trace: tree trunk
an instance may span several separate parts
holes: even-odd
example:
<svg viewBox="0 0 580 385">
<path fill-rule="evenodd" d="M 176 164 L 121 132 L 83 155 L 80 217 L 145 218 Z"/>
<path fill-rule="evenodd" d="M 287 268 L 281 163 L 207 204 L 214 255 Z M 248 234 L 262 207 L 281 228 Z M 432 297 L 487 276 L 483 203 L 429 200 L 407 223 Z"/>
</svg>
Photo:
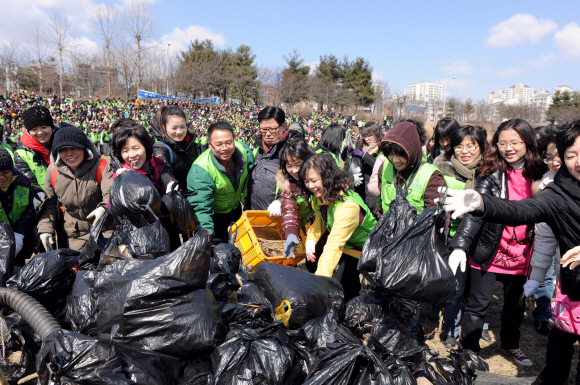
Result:
<svg viewBox="0 0 580 385">
<path fill-rule="evenodd" d="M 63 91 L 63 85 L 62 81 L 64 70 L 62 54 L 62 49 L 59 50 L 60 55 L 61 69 L 60 77 L 59 78 L 60 96 L 62 99 Z"/>
<path fill-rule="evenodd" d="M 108 97 L 111 98 L 111 89 L 110 70 L 110 46 L 111 45 L 107 44 L 107 74 L 108 92 Z"/>
<path fill-rule="evenodd" d="M 140 43 L 140 39 L 137 39 L 137 69 L 138 73 L 137 86 L 137 90 L 141 89 L 141 56 Z"/>
<path fill-rule="evenodd" d="M 42 89 L 43 91 L 42 84 L 42 66 L 40 60 L 39 62 L 39 96 L 42 96 Z"/>
</svg>

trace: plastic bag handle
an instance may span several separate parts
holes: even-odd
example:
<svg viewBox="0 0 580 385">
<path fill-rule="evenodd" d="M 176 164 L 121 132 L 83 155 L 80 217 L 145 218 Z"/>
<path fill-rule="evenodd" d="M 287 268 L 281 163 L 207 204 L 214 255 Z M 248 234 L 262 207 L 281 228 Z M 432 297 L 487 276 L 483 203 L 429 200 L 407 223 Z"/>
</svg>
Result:
<svg viewBox="0 0 580 385">
<path fill-rule="evenodd" d="M 159 221 L 159 218 L 150 207 L 146 205 L 139 206 L 142 211 L 143 209 L 144 208 L 150 212 L 152 214 L 156 221 Z"/>
<path fill-rule="evenodd" d="M 231 244 L 235 244 L 235 240 L 237 239 L 238 227 L 237 223 L 233 222 L 232 222 L 229 228 L 230 229 L 229 232 L 228 242 Z M 235 232 L 234 234 L 233 227 L 235 224 Z"/>
<path fill-rule="evenodd" d="M 449 189 L 446 185 L 439 194 L 439 198 L 438 207 L 443 207 L 444 204 L 448 194 L 448 189 Z"/>
</svg>

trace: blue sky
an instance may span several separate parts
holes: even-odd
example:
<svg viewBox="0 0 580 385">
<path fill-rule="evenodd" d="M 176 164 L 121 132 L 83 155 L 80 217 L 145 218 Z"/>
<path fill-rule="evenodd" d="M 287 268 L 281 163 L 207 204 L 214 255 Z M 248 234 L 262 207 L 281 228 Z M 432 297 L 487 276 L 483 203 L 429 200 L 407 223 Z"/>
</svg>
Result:
<svg viewBox="0 0 580 385">
<path fill-rule="evenodd" d="M 412 82 L 457 79 L 448 82 L 447 92 L 461 97 L 484 98 L 486 94 L 496 89 L 504 89 L 518 82 L 522 82 L 536 89 L 545 88 L 549 91 L 560 85 L 568 85 L 580 91 L 580 7 L 576 0 L 564 1 L 417 1 L 413 2 L 369 1 L 295 1 L 289 2 L 253 1 L 162 1 L 151 1 L 151 9 L 157 16 L 159 28 L 157 40 L 161 43 L 171 43 L 172 54 L 193 38 L 211 38 L 219 48 L 236 47 L 242 44 L 251 46 L 259 65 L 280 66 L 284 64 L 283 56 L 297 48 L 306 63 L 315 63 L 323 54 L 347 55 L 352 59 L 360 55 L 369 61 L 375 72 L 375 77 L 387 81 L 392 92 L 404 92 Z M 0 40 L 19 37 L 15 33 L 31 16 L 40 17 L 52 6 L 65 6 L 77 24 L 79 31 L 78 39 L 85 41 L 93 39 L 86 27 L 86 18 L 92 8 L 102 2 L 97 0 L 18 0 L 0 0 L 12 9 L 11 22 L 0 26 Z M 105 1 L 121 9 L 124 2 Z"/>
</svg>

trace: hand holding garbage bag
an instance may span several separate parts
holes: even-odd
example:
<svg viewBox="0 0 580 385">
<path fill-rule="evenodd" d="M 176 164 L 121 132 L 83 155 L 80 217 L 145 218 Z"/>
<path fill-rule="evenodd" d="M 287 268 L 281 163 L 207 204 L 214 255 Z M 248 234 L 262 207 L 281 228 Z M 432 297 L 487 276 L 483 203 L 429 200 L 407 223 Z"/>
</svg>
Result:
<svg viewBox="0 0 580 385">
<path fill-rule="evenodd" d="M 24 235 L 18 233 L 14 233 L 15 243 L 15 255 L 18 255 L 22 248 L 23 247 Z"/>
<path fill-rule="evenodd" d="M 98 207 L 90 213 L 89 214 L 86 219 L 90 219 L 94 218 L 94 220 L 92 224 L 93 227 L 98 223 L 101 217 L 105 214 L 106 210 L 104 207 Z"/>
<path fill-rule="evenodd" d="M 155 216 L 159 216 L 159 212 L 161 208 L 161 199 L 156 189 L 150 180 L 136 171 L 129 170 L 117 176 L 113 182 L 110 189 L 110 204 L 111 214 L 115 219 L 120 218 L 127 217 L 135 227 L 141 227 L 147 224 L 156 221 L 147 209 L 148 208 L 152 209 Z M 142 215 L 146 219 L 146 223 L 142 219 Z"/>
<path fill-rule="evenodd" d="M 194 195 L 197 193 L 183 193 L 177 189 L 169 192 L 162 198 L 161 213 L 161 218 L 166 225 L 169 226 L 169 231 L 177 232 L 188 237 L 192 236 L 195 229 L 195 214 L 193 208 L 186 198 L 188 196 Z"/>
</svg>

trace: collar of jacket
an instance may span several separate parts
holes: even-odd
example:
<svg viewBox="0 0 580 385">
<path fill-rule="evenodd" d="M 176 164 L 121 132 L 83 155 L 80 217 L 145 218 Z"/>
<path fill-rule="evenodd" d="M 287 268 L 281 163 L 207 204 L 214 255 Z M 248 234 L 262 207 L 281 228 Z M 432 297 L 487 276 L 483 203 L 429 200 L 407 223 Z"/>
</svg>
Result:
<svg viewBox="0 0 580 385">
<path fill-rule="evenodd" d="M 232 159 L 234 162 L 234 174 L 238 174 L 239 170 L 243 170 L 243 165 L 245 164 L 245 160 L 243 156 L 236 146 L 233 156 L 232 154 Z M 227 173 L 227 171 L 224 165 L 223 165 L 215 158 L 214 154 L 210 151 L 210 153 L 212 161 L 217 168 L 221 171 L 225 173 Z"/>
</svg>

